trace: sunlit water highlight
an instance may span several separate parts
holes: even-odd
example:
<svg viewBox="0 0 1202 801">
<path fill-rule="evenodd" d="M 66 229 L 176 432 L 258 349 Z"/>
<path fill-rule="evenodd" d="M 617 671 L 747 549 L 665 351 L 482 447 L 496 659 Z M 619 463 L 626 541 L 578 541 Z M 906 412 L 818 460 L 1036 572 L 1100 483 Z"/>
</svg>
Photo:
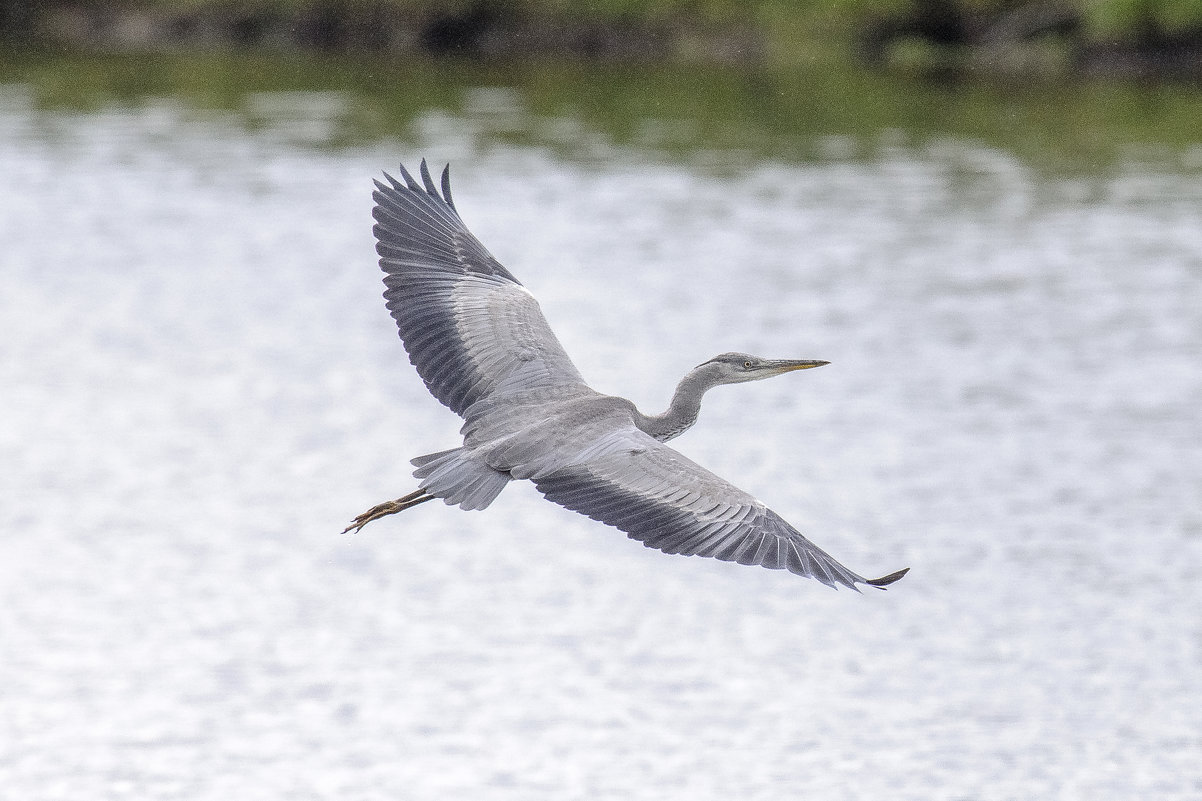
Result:
<svg viewBox="0 0 1202 801">
<path fill-rule="evenodd" d="M 1038 178 L 1005 154 L 954 141 L 930 147 L 884 142 L 872 160 L 691 166 L 596 141 L 570 161 L 537 147 L 490 145 L 486 134 L 508 107 L 481 93 L 465 119 L 431 113 L 416 126 L 418 141 L 320 151 L 338 97 L 256 97 L 251 112 L 290 121 L 256 131 L 168 104 L 87 114 L 38 112 L 15 91 L 0 99 L 0 240 L 3 244 L 0 359 L 0 785 L 11 798 L 697 799 L 864 798 L 939 799 L 1192 799 L 1202 794 L 1202 448 L 1202 191 L 1191 175 L 1138 165 L 1106 179 Z M 382 303 L 370 232 L 370 178 L 423 155 L 454 162 L 456 201 L 475 233 L 533 290 L 570 353 L 593 384 L 658 412 L 684 370 L 724 349 L 832 361 L 822 370 L 714 392 L 680 449 L 759 496 L 853 569 L 874 576 L 909 564 L 914 571 L 888 593 L 841 594 L 787 574 L 660 555 L 513 485 L 487 513 L 467 514 L 432 503 L 347 537 L 336 534 L 363 507 L 410 490 L 408 457 L 454 445 L 457 420 L 428 396 L 407 362 Z"/>
</svg>

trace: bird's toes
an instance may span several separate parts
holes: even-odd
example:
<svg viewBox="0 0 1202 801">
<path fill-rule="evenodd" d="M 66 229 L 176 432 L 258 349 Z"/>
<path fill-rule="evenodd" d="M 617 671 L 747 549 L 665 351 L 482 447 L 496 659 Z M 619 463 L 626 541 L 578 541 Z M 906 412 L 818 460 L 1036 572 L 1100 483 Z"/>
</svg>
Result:
<svg viewBox="0 0 1202 801">
<path fill-rule="evenodd" d="M 358 533 L 363 527 L 374 520 L 392 513 L 394 502 L 385 502 L 378 505 L 355 517 L 351 523 L 343 530 L 343 534 L 350 532 Z"/>
<path fill-rule="evenodd" d="M 351 532 L 358 533 L 362 528 L 369 521 L 360 519 L 362 516 L 355 518 L 348 526 L 343 529 L 341 533 L 344 534 Z"/>
</svg>

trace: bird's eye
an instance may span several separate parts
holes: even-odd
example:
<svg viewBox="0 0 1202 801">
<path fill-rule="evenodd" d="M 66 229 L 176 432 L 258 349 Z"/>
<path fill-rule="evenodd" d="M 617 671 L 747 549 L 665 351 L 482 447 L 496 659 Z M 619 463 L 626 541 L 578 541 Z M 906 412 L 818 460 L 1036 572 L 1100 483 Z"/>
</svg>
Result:
<svg viewBox="0 0 1202 801">
<path fill-rule="evenodd" d="M 744 369 L 751 369 L 753 365 L 754 364 L 750 361 L 744 361 L 742 365 Z"/>
</svg>

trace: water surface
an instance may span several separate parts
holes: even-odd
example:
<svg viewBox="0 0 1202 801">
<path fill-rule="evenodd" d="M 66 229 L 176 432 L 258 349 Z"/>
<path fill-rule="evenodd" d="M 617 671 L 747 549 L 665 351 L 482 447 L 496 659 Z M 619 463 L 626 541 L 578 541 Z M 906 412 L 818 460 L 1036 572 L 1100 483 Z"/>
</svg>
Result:
<svg viewBox="0 0 1202 801">
<path fill-rule="evenodd" d="M 0 89 L 0 241 L 4 241 L 0 355 L 0 643 L 0 784 L 16 796 L 46 798 L 645 798 L 1186 799 L 1202 795 L 1202 591 L 1202 412 L 1202 201 L 1197 142 L 1125 137 L 1123 125 L 1104 127 L 1105 145 L 1032 151 L 1026 136 L 973 137 L 950 122 L 917 128 L 893 111 L 863 126 L 838 117 L 799 131 L 800 110 L 721 86 L 670 117 L 589 111 L 526 78 L 456 76 L 375 122 L 355 83 L 239 91 L 205 102 L 174 83 L 90 101 L 52 99 L 45 80 L 26 76 Z M 855 571 L 876 575 L 909 565 L 913 572 L 887 593 L 838 593 L 788 574 L 660 554 L 512 485 L 487 512 L 470 514 L 431 503 L 347 537 L 336 534 L 354 513 L 410 489 L 408 457 L 454 445 L 458 420 L 430 398 L 408 364 L 382 303 L 370 229 L 370 178 L 420 156 L 452 161 L 457 204 L 472 229 L 531 290 L 589 381 L 657 412 L 684 371 L 725 349 L 832 361 L 824 369 L 714 392 L 680 450 L 757 495 Z M 712 122 L 727 90 L 745 109 Z M 746 148 L 710 131 L 751 131 Z"/>
</svg>

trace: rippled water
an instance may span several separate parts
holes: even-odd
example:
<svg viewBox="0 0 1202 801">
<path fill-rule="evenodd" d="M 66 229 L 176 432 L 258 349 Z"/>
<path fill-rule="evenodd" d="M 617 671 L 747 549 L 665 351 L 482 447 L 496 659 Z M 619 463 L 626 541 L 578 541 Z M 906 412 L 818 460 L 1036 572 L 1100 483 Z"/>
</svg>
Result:
<svg viewBox="0 0 1202 801">
<path fill-rule="evenodd" d="M 869 798 L 934 799 L 1187 799 L 1202 796 L 1202 448 L 1202 191 L 1195 171 L 1138 162 L 1101 178 L 1040 176 L 1006 153 L 952 138 L 934 145 L 882 140 L 869 158 L 830 157 L 809 163 L 762 162 L 733 153 L 667 161 L 648 149 L 596 146 L 573 156 L 488 139 L 490 93 L 474 96 L 474 115 L 424 114 L 410 139 L 334 150 L 314 148 L 338 96 L 260 96 L 250 110 L 288 123 L 250 126 L 164 102 L 84 113 L 40 111 L 13 89 L 0 94 L 0 233 L 4 283 L 0 298 L 0 786 L 18 798 L 689 799 Z M 337 533 L 357 511 L 411 489 L 408 457 L 454 445 L 458 420 L 428 396 L 406 359 L 382 303 L 370 229 L 370 178 L 423 155 L 453 162 L 457 203 L 470 226 L 534 293 L 587 379 L 657 411 L 684 370 L 722 350 L 831 360 L 822 370 L 714 392 L 680 449 L 763 499 L 854 570 L 875 575 L 909 565 L 913 572 L 887 593 L 838 593 L 788 574 L 658 554 L 514 485 L 484 514 L 427 505 L 345 537 Z"/>
</svg>

